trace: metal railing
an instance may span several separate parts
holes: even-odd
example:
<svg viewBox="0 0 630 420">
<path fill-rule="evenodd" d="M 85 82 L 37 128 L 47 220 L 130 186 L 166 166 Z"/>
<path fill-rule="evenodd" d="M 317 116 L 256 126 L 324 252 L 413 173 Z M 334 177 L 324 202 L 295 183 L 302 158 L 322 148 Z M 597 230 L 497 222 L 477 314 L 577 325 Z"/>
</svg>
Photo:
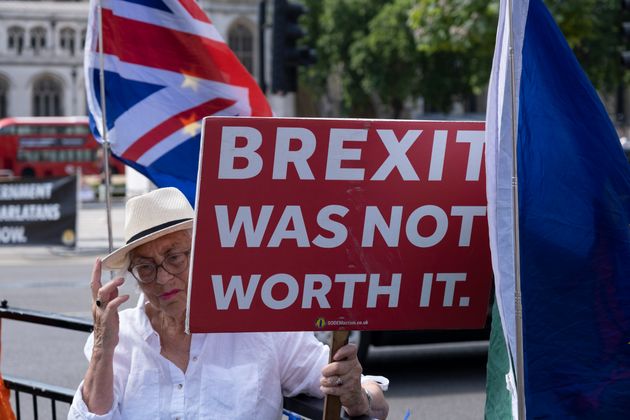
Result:
<svg viewBox="0 0 630 420">
<path fill-rule="evenodd" d="M 33 419 L 39 419 L 38 404 L 38 398 L 49 399 L 51 404 L 52 420 L 57 420 L 57 402 L 71 404 L 74 394 L 74 390 L 43 383 L 22 378 L 4 375 L 5 386 L 14 392 L 16 415 L 17 419 L 21 420 L 22 416 L 21 394 L 31 395 Z M 71 330 L 86 332 L 91 332 L 93 328 L 92 322 L 86 320 L 58 314 L 9 307 L 7 301 L 3 300 L 0 304 L 0 318 L 8 319 Z"/>
<path fill-rule="evenodd" d="M 69 404 L 72 402 L 74 391 L 70 389 L 20 378 L 4 375 L 4 382 L 6 387 L 14 391 L 16 412 L 16 416 L 18 420 L 22 418 L 21 393 L 30 395 L 32 399 L 32 407 L 34 420 L 39 418 L 37 399 L 42 398 L 49 399 L 51 404 L 52 420 L 57 420 L 57 402 Z"/>
<path fill-rule="evenodd" d="M 92 322 L 84 319 L 71 317 L 59 314 L 16 308 L 10 308 L 6 300 L 0 301 L 0 318 L 9 319 L 26 322 L 72 330 L 86 332 L 92 332 L 93 328 Z"/>
<path fill-rule="evenodd" d="M 38 409 L 37 398 L 50 399 L 51 405 L 52 419 L 57 420 L 57 403 L 71 404 L 74 394 L 74 390 L 20 378 L 4 375 L 4 381 L 7 388 L 14 391 L 17 420 L 21 420 L 22 411 L 20 394 L 26 394 L 31 395 L 34 419 L 38 419 Z M 9 307 L 7 301 L 3 300 L 0 304 L 0 318 L 2 318 L 84 332 L 91 332 L 93 328 L 92 322 L 84 319 L 70 317 L 58 314 Z M 285 397 L 283 402 L 285 413 L 291 418 L 297 418 L 290 415 L 296 414 L 303 418 L 316 419 L 321 419 L 323 414 L 323 400 L 303 395 L 290 398 Z M 359 420 L 368 418 L 364 416 L 352 418 Z"/>
</svg>

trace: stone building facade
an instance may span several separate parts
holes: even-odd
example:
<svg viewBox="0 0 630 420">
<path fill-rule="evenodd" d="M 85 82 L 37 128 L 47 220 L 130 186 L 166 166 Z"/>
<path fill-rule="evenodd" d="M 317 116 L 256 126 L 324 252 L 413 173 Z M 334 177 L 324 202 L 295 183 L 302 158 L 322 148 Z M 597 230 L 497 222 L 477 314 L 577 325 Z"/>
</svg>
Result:
<svg viewBox="0 0 630 420">
<path fill-rule="evenodd" d="M 89 4 L 88 0 L 72 0 L 40 1 L 34 0 L 6 1 L 0 2 L 0 117 L 19 116 L 87 115 L 83 71 L 83 46 L 85 41 Z M 197 0 L 210 17 L 217 29 L 253 75 L 258 75 L 258 34 L 257 30 L 258 0 Z"/>
</svg>

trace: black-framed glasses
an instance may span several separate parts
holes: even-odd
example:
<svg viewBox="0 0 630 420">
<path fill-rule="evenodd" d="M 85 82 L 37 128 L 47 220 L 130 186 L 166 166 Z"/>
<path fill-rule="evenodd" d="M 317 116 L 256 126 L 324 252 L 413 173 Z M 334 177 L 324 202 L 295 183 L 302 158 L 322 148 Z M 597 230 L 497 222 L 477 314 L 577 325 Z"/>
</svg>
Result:
<svg viewBox="0 0 630 420">
<path fill-rule="evenodd" d="M 169 254 L 165 257 L 161 264 L 149 263 L 142 263 L 129 267 L 128 271 L 131 272 L 135 279 L 144 284 L 148 284 L 154 282 L 157 277 L 157 273 L 160 267 L 168 273 L 172 275 L 178 275 L 188 269 L 190 250 L 183 252 L 177 252 Z"/>
</svg>

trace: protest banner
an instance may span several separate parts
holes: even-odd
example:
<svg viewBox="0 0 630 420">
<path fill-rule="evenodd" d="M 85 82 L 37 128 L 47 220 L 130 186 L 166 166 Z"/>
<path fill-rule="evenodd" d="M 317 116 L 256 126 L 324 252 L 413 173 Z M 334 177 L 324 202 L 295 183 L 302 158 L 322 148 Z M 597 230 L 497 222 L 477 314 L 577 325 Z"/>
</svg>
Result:
<svg viewBox="0 0 630 420">
<path fill-rule="evenodd" d="M 479 122 L 465 122 L 211 117 L 204 119 L 189 292 L 188 326 L 191 332 L 253 331 L 481 328 L 485 323 L 491 286 L 491 274 L 486 215 L 485 180 L 483 161 L 484 125 Z"/>
<path fill-rule="evenodd" d="M 60 178 L 36 179 L 24 179 L 0 182 L 0 246 L 16 246 L 44 245 L 73 247 L 76 243 L 77 203 L 77 176 L 72 176 Z"/>
</svg>

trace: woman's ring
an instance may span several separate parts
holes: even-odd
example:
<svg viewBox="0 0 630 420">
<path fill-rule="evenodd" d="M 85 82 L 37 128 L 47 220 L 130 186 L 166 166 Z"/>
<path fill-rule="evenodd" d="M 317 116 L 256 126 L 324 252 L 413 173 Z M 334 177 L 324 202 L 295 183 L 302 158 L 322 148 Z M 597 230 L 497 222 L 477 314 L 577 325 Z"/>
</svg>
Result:
<svg viewBox="0 0 630 420">
<path fill-rule="evenodd" d="M 338 376 L 335 383 L 336 386 L 341 386 L 343 385 L 343 381 L 341 377 L 339 376 Z"/>
<path fill-rule="evenodd" d="M 103 302 L 100 299 L 96 299 L 95 303 L 97 307 L 101 308 L 99 307 L 103 306 Z"/>
</svg>

